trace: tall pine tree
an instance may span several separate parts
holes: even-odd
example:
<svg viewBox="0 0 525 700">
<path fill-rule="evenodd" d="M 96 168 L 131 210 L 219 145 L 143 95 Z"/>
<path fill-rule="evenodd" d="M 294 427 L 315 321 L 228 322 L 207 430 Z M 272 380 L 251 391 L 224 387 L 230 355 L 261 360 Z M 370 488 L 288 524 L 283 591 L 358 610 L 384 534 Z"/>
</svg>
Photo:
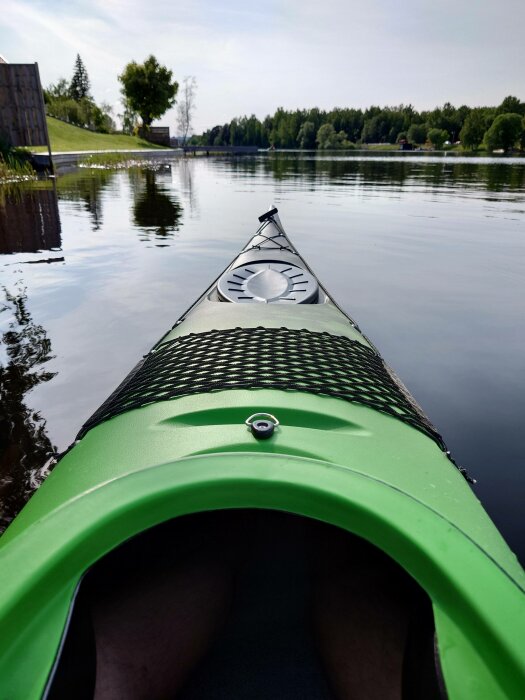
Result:
<svg viewBox="0 0 525 700">
<path fill-rule="evenodd" d="M 72 98 L 77 101 L 89 96 L 90 86 L 88 74 L 86 69 L 79 54 L 78 53 L 75 62 L 74 73 L 70 85 L 70 94 Z"/>
</svg>

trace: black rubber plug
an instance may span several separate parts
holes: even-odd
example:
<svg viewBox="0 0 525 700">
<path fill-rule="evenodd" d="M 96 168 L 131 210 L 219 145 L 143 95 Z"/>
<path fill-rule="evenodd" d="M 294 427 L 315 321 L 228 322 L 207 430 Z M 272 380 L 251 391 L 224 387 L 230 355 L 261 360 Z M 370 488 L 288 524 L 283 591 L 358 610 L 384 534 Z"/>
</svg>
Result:
<svg viewBox="0 0 525 700">
<path fill-rule="evenodd" d="M 255 438 L 260 439 L 265 439 L 269 438 L 273 434 L 275 426 L 273 422 L 268 420 L 255 420 L 251 425 L 251 431 Z"/>
</svg>

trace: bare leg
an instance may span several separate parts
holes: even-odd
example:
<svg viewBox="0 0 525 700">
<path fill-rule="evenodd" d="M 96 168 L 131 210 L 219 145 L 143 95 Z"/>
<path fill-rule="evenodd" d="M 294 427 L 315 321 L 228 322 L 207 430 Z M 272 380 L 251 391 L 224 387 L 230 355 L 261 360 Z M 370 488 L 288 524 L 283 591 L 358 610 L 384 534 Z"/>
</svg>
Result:
<svg viewBox="0 0 525 700">
<path fill-rule="evenodd" d="M 401 700 L 403 658 L 407 634 L 409 604 L 405 588 L 411 582 L 385 555 L 359 540 L 350 538 L 343 533 L 337 535 L 332 531 L 322 544 L 315 610 L 315 619 L 320 649 L 328 674 L 329 679 L 338 700 Z"/>
<path fill-rule="evenodd" d="M 97 672 L 95 700 L 163 700 L 174 696 L 181 687 L 196 664 L 206 652 L 229 607 L 232 583 L 232 573 L 228 558 L 216 551 L 196 552 L 190 560 L 171 568 L 161 566 L 156 570 L 139 571 L 129 581 L 129 571 L 124 580 L 107 581 L 108 593 L 103 597 L 98 599 L 92 610 L 97 650 Z"/>
</svg>

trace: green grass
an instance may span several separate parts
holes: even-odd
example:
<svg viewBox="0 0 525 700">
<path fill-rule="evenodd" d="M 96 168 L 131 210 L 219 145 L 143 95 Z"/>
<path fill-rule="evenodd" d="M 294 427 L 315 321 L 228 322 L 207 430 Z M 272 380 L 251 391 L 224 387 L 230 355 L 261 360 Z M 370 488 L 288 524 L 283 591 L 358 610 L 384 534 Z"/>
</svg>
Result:
<svg viewBox="0 0 525 700">
<path fill-rule="evenodd" d="M 163 166 L 160 160 L 141 157 L 138 153 L 114 152 L 109 153 L 95 153 L 81 157 L 80 167 L 87 168 L 110 170 L 119 169 L 128 169 L 136 167 L 144 169 L 156 170 Z"/>
<path fill-rule="evenodd" d="M 362 148 L 373 151 L 396 151 L 400 150 L 399 144 L 388 144 L 373 144 L 369 145 L 367 144 L 363 144 Z"/>
<path fill-rule="evenodd" d="M 18 182 L 36 179 L 37 175 L 31 166 L 28 164 L 21 165 L 15 162 L 5 162 L 0 157 L 0 184 L 10 182 Z"/>
<path fill-rule="evenodd" d="M 47 121 L 52 152 L 69 151 L 120 150 L 133 150 L 162 148 L 138 137 L 123 135 L 95 133 L 66 123 L 51 117 L 47 117 Z M 48 149 L 39 147 L 33 150 L 41 152 Z"/>
<path fill-rule="evenodd" d="M 21 182 L 36 179 L 37 175 L 28 160 L 29 154 L 22 149 L 18 149 L 8 150 L 3 148 L 0 152 L 0 184 L 4 183 Z"/>
<path fill-rule="evenodd" d="M 114 152 L 112 153 L 100 153 L 84 156 L 82 158 L 81 165 L 88 167 L 122 167 L 131 161 L 130 154 Z"/>
</svg>

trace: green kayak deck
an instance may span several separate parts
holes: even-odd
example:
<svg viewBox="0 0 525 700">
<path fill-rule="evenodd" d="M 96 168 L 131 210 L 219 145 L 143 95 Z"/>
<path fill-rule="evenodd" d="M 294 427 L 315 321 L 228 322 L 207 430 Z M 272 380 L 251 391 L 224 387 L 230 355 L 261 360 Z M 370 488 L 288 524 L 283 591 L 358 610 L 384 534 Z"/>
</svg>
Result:
<svg viewBox="0 0 525 700">
<path fill-rule="evenodd" d="M 67 626 L 74 596 L 84 575 L 106 554 L 153 526 L 190 514 L 237 509 L 281 511 L 328 524 L 358 536 L 383 551 L 416 581 L 432 601 L 440 666 L 448 698 L 464 700 L 522 699 L 525 687 L 525 574 L 433 430 L 387 368 L 366 363 L 377 360 L 377 351 L 319 284 L 313 301 L 281 302 L 293 287 L 280 279 L 288 262 L 313 275 L 286 238 L 275 212 L 264 220 L 261 229 L 269 245 L 256 238 L 159 343 L 81 432 L 79 438 L 0 539 L 0 698 L 25 700 L 46 696 Z M 277 303 L 257 303 L 221 298 L 221 281 L 245 268 L 259 274 L 255 283 L 243 281 L 241 294 L 275 292 Z M 279 424 L 268 439 L 258 439 L 244 421 L 261 412 L 278 418 Z M 333 362 L 350 363 L 361 362 L 355 393 L 344 377 L 329 379 Z M 379 395 L 391 378 L 399 406 Z M 150 379 L 159 366 L 174 366 L 160 381 Z M 262 269 L 268 259 L 279 261 L 280 267 Z M 380 384 L 370 390 L 371 372 Z M 328 348 L 326 362 L 318 356 Z M 204 361 L 197 353 L 204 346 Z"/>
</svg>

